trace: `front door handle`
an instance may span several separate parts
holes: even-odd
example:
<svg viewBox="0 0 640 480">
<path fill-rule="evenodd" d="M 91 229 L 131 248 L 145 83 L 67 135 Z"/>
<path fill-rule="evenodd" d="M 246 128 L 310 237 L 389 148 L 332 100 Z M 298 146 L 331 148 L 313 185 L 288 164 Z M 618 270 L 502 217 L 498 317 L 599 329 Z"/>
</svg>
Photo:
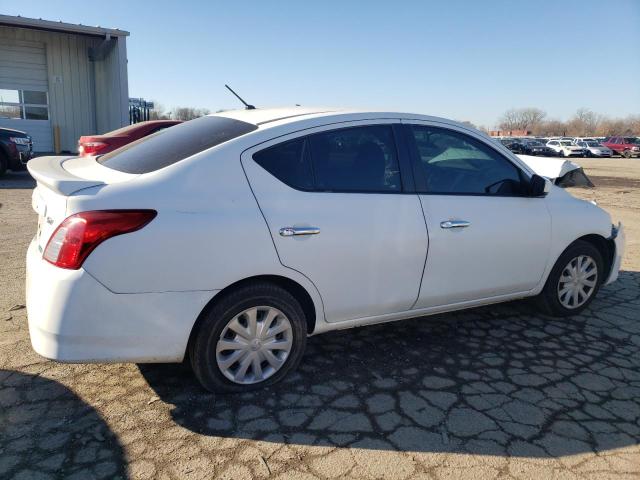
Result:
<svg viewBox="0 0 640 480">
<path fill-rule="evenodd" d="M 311 235 L 315 235 L 320 233 L 320 229 L 317 227 L 284 227 L 279 230 L 279 234 L 284 237 L 292 236 Z"/>
<path fill-rule="evenodd" d="M 445 229 L 460 228 L 465 228 L 470 226 L 472 224 L 468 221 L 460 220 L 448 220 L 446 221 L 442 221 L 440 224 L 441 228 Z"/>
</svg>

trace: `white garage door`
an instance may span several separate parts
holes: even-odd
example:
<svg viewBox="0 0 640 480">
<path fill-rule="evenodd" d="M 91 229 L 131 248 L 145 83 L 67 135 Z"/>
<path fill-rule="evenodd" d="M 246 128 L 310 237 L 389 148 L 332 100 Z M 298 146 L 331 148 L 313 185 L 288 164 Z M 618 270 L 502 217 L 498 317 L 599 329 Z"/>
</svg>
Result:
<svg viewBox="0 0 640 480">
<path fill-rule="evenodd" d="M 4 40 L 0 45 L 0 127 L 10 128 L 25 131 L 32 136 L 34 144 L 34 150 L 38 152 L 53 152 L 53 142 L 51 124 L 49 117 L 47 69 L 45 45 L 41 43 L 17 40 Z"/>
</svg>

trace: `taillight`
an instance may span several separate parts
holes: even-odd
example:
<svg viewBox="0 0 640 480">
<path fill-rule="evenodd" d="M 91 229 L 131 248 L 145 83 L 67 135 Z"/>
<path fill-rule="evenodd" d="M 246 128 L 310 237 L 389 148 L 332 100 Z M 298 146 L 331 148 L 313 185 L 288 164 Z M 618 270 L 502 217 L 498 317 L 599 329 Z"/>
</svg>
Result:
<svg viewBox="0 0 640 480">
<path fill-rule="evenodd" d="M 132 232 L 140 229 L 149 223 L 158 213 L 153 210 L 106 210 L 102 211 L 88 211 L 72 215 L 65 219 L 57 228 L 48 242 L 43 255 L 44 259 L 56 266 L 68 269 L 79 269 L 87 257 L 99 244 L 108 239 L 115 236 Z"/>
<path fill-rule="evenodd" d="M 108 144 L 103 142 L 99 142 L 86 142 L 80 143 L 79 148 L 81 154 L 91 155 L 95 155 L 108 146 Z"/>
</svg>

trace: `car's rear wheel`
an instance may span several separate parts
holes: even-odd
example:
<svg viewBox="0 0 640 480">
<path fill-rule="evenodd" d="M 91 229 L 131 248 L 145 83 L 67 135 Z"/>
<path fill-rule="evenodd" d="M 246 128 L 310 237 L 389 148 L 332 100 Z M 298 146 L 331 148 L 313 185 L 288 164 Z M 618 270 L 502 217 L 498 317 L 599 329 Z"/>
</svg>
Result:
<svg viewBox="0 0 640 480">
<path fill-rule="evenodd" d="M 588 306 L 596 295 L 603 280 L 604 264 L 602 256 L 597 248 L 585 241 L 576 241 L 560 256 L 553 268 L 542 291 L 537 298 L 538 304 L 543 312 L 553 316 L 564 317 L 578 314 Z"/>
<path fill-rule="evenodd" d="M 215 392 L 242 392 L 277 383 L 300 363 L 306 344 L 306 322 L 303 310 L 296 298 L 286 290 L 276 285 L 264 282 L 257 282 L 248 284 L 226 295 L 206 313 L 190 346 L 189 354 L 192 367 L 197 378 L 206 389 Z"/>
</svg>

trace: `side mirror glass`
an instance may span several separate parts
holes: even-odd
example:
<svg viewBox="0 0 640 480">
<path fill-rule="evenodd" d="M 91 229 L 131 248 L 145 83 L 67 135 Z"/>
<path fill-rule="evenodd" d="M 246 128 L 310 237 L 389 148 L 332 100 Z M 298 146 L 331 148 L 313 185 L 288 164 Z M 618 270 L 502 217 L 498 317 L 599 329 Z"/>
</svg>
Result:
<svg viewBox="0 0 640 480">
<path fill-rule="evenodd" d="M 530 178 L 529 187 L 529 195 L 532 197 L 541 197 L 546 195 L 550 190 L 550 182 L 541 176 L 536 174 L 535 174 Z"/>
</svg>

